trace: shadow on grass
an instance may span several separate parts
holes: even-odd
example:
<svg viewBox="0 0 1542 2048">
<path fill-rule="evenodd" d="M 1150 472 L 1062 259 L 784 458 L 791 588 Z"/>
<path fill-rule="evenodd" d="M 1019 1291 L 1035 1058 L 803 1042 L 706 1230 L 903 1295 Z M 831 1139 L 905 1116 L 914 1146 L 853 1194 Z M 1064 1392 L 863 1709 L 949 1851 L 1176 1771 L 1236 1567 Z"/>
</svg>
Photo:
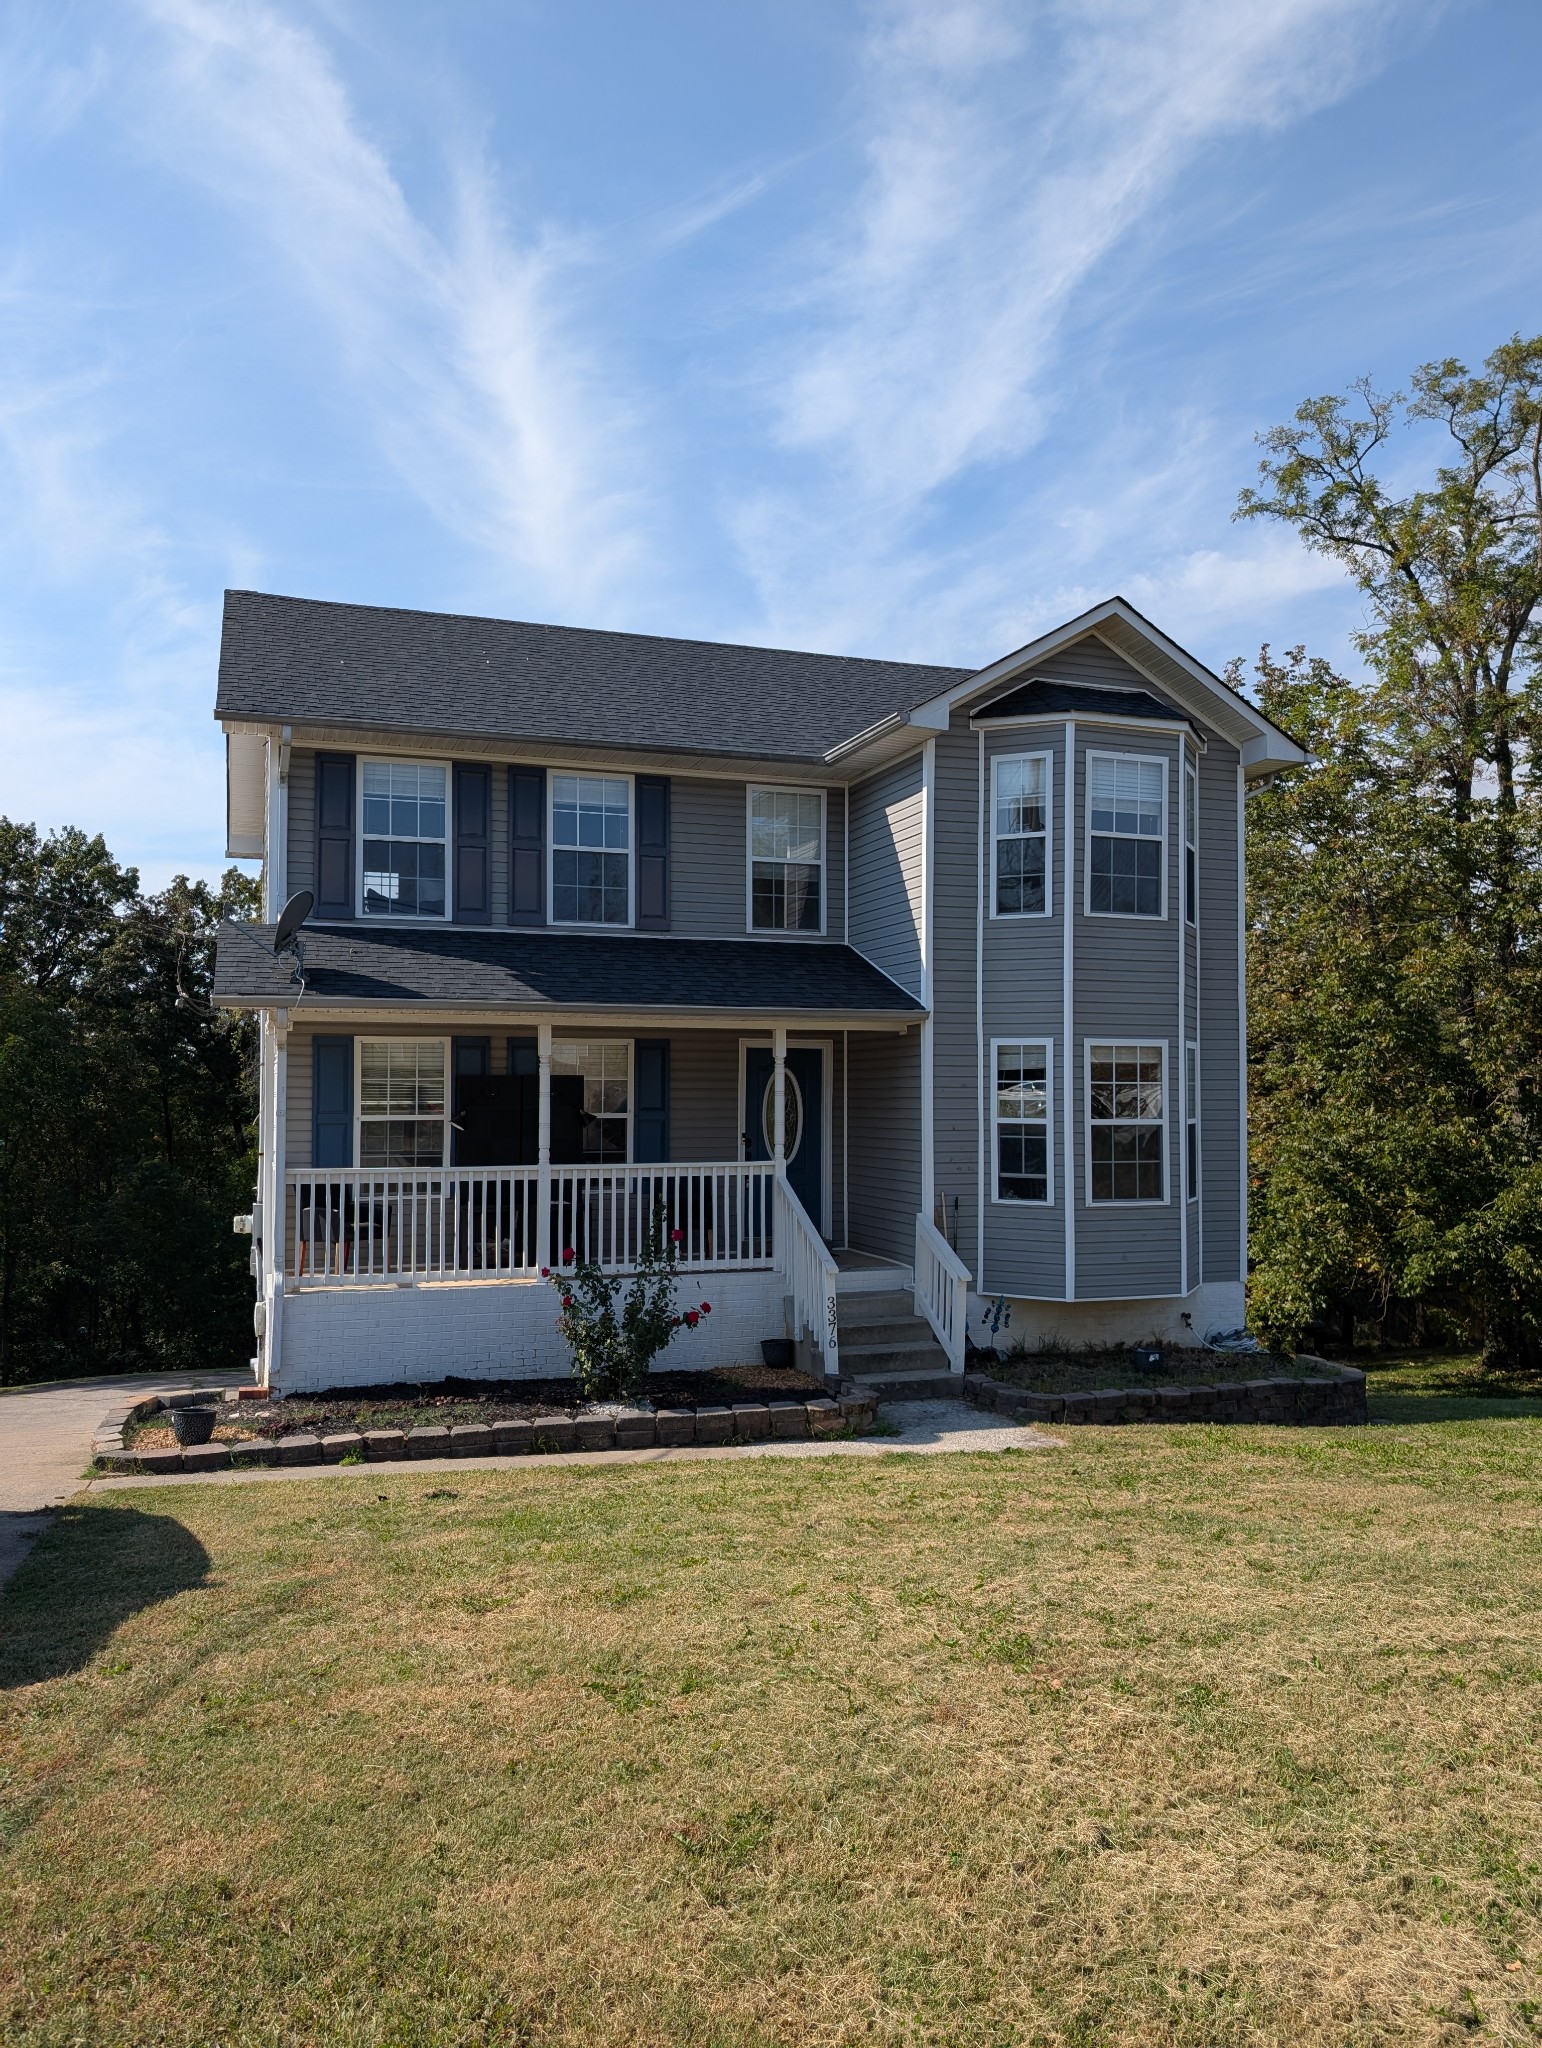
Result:
<svg viewBox="0 0 1542 2048">
<path fill-rule="evenodd" d="M 1542 1385 L 1537 1380 L 1485 1370 L 1480 1358 L 1470 1354 L 1414 1354 L 1379 1359 L 1357 1359 L 1367 1372 L 1368 1413 L 1373 1422 L 1427 1424 L 1495 1419 L 1512 1420 L 1542 1418 Z"/>
<path fill-rule="evenodd" d="M 0 1595 L 0 1690 L 65 1676 L 84 1667 L 123 1623 L 139 1612 L 202 1583 L 211 1561 L 200 1541 L 174 1517 L 91 1503 L 63 1508 Z"/>
</svg>

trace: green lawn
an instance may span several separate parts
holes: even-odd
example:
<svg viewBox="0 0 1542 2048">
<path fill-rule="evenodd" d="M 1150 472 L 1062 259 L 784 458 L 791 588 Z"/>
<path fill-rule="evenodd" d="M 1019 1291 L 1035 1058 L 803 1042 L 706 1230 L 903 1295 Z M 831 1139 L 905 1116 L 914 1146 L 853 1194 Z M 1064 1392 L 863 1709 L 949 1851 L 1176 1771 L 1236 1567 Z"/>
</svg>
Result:
<svg viewBox="0 0 1542 2048">
<path fill-rule="evenodd" d="M 11 2048 L 81 2044 L 713 2044 L 1150 2044 L 1520 2042 L 1542 2037 L 1542 1653 L 1536 1608 L 1542 1548 L 1542 1401 L 1518 1401 L 1442 1362 L 1377 1371 L 1372 1404 L 1393 1426 L 1342 1432 L 1152 1428 L 1073 1431 L 1057 1452 L 415 1474 L 409 1467 L 238 1488 L 182 1486 L 107 1495 L 69 1511 L 0 1601 L 0 2038 Z"/>
</svg>

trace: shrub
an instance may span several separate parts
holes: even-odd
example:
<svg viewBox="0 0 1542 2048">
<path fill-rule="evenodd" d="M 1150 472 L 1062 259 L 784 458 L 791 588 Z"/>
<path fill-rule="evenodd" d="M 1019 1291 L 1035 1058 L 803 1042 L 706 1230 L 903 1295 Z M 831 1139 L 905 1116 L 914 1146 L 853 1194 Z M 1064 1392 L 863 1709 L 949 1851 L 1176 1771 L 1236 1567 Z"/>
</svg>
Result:
<svg viewBox="0 0 1542 2048">
<path fill-rule="evenodd" d="M 654 1216 L 645 1235 L 638 1267 L 623 1295 L 623 1276 L 605 1273 L 594 1260 L 580 1259 L 572 1248 L 564 1249 L 560 1271 L 542 1270 L 558 1291 L 561 1307 L 557 1327 L 572 1352 L 574 1378 L 590 1401 L 630 1399 L 644 1389 L 653 1359 L 665 1349 L 680 1328 L 694 1329 L 711 1308 L 706 1301 L 679 1312 L 675 1304 L 680 1231 L 666 1231 L 662 1208 Z"/>
</svg>

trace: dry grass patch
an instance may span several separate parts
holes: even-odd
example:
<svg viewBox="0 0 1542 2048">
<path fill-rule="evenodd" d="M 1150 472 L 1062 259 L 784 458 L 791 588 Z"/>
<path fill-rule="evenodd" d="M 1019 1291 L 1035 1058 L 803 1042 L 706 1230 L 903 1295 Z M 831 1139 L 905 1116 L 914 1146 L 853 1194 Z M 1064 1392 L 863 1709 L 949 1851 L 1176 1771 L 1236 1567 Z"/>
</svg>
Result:
<svg viewBox="0 0 1542 2048">
<path fill-rule="evenodd" d="M 8 2043 L 647 2044 L 1354 2044 L 1537 2039 L 1542 1657 L 1535 1626 L 1542 1430 L 1528 1417 L 1355 1432 L 1088 1430 L 1055 1454 L 765 1461 L 434 1475 L 395 1471 L 242 1489 L 181 1487 L 104 1496 L 70 1512 L 0 1603 L 0 2031 Z"/>
</svg>

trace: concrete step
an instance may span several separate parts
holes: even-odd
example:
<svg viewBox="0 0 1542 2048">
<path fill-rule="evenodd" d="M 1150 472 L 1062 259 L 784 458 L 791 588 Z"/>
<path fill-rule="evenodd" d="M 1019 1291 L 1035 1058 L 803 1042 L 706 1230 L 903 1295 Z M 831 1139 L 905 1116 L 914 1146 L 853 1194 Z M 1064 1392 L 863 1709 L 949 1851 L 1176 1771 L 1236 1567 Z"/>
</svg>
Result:
<svg viewBox="0 0 1542 2048">
<path fill-rule="evenodd" d="M 875 1377 L 888 1378 L 914 1372 L 946 1372 L 948 1368 L 947 1355 L 928 1330 L 927 1341 L 886 1345 L 863 1345 L 841 1342 L 839 1356 L 841 1376 L 854 1378 Z"/>
<path fill-rule="evenodd" d="M 837 1297 L 838 1318 L 841 1329 L 856 1328 L 875 1323 L 915 1318 L 913 1291 L 906 1289 Z"/>
<path fill-rule="evenodd" d="M 925 1319 L 910 1314 L 882 1320 L 852 1324 L 843 1316 L 839 1319 L 838 1332 L 842 1347 L 849 1345 L 873 1347 L 935 1342 L 934 1334 Z"/>
<path fill-rule="evenodd" d="M 913 1371 L 882 1375 L 862 1375 L 847 1381 L 843 1373 L 841 1385 L 849 1385 L 857 1396 L 874 1398 L 883 1403 L 945 1399 L 962 1400 L 961 1376 L 945 1371 L 938 1372 Z"/>
</svg>

